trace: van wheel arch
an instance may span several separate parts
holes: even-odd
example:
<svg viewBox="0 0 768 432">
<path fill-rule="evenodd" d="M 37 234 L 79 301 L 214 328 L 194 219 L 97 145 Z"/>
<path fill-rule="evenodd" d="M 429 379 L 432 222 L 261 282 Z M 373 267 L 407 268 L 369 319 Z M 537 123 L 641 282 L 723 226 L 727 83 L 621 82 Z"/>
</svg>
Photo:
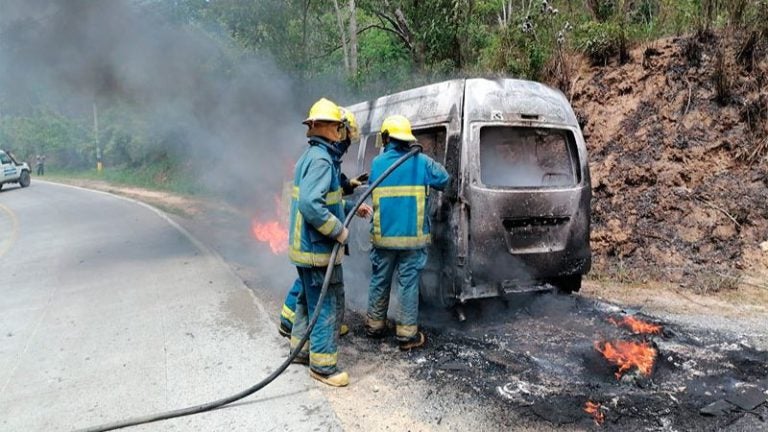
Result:
<svg viewBox="0 0 768 432">
<path fill-rule="evenodd" d="M 420 279 L 420 296 L 422 301 L 431 306 L 442 308 L 451 308 L 456 304 L 457 300 L 452 290 L 446 280 L 442 280 L 438 271 L 425 269 L 422 273 Z"/>
</svg>

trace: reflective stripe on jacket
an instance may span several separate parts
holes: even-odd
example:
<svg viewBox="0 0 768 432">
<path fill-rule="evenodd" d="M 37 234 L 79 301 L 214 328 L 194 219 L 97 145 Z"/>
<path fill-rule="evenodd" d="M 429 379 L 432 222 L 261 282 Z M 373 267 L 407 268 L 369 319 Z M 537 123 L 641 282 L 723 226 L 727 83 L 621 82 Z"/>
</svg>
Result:
<svg viewBox="0 0 768 432">
<path fill-rule="evenodd" d="M 311 137 L 308 147 L 296 164 L 291 203 L 289 239 L 289 257 L 294 265 L 302 267 L 326 267 L 329 263 L 331 251 L 335 243 L 335 239 L 342 231 L 345 212 L 340 181 L 340 156 L 329 142 L 319 137 Z M 336 264 L 341 264 L 342 254 L 338 254 Z"/>
<path fill-rule="evenodd" d="M 419 249 L 425 247 L 430 241 L 429 215 L 427 213 L 427 205 L 428 187 L 443 189 L 449 180 L 449 175 L 443 166 L 424 154 L 418 154 L 405 162 L 391 173 L 372 193 L 374 210 L 372 230 L 372 240 L 375 247 L 389 249 Z M 369 182 L 373 183 L 383 172 L 409 150 L 391 143 L 386 146 L 384 153 L 373 159 Z"/>
</svg>

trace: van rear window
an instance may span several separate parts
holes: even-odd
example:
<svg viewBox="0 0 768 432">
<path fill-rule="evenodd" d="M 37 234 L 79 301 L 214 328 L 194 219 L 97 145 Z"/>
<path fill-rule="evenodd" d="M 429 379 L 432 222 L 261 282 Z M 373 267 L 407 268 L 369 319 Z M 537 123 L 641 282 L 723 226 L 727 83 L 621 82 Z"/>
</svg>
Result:
<svg viewBox="0 0 768 432">
<path fill-rule="evenodd" d="M 509 127 L 486 126 L 480 130 L 480 154 L 481 180 L 484 185 L 495 187 L 525 188 L 536 187 L 540 188 L 572 186 L 578 184 L 576 153 L 573 137 L 571 131 L 545 128 Z"/>
</svg>

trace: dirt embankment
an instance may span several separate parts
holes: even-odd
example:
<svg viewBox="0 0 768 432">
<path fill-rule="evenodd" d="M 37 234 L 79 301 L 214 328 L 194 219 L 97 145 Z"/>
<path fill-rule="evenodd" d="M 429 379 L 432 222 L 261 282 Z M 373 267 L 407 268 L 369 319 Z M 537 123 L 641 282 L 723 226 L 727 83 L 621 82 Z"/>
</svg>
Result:
<svg viewBox="0 0 768 432">
<path fill-rule="evenodd" d="M 680 283 L 700 291 L 713 291 L 743 282 L 764 284 L 768 259 L 768 191 L 768 55 L 753 48 L 745 53 L 745 41 L 735 37 L 730 40 L 712 34 L 699 37 L 669 38 L 635 49 L 628 64 L 603 67 L 582 66 L 571 96 L 574 107 L 581 120 L 590 154 L 593 192 L 592 242 L 596 273 L 629 280 L 658 279 Z"/>
</svg>

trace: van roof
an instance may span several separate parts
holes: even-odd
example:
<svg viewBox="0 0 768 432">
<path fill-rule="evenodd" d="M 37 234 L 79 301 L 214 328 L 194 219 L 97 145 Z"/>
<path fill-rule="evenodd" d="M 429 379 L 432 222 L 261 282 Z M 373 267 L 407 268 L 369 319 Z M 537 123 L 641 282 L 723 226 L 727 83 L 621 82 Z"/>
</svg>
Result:
<svg viewBox="0 0 768 432">
<path fill-rule="evenodd" d="M 450 121 L 452 115 L 458 117 L 462 105 L 465 80 L 461 79 L 441 82 L 400 92 L 346 107 L 354 112 L 363 134 L 379 130 L 380 125 L 387 116 L 397 114 L 403 115 L 409 119 L 414 126 L 419 125 L 443 123 Z"/>
<path fill-rule="evenodd" d="M 530 116 L 536 116 L 539 121 L 558 124 L 577 125 L 577 120 L 572 108 L 562 92 L 546 85 L 532 81 L 513 79 L 467 79 L 465 89 L 464 116 L 468 116 L 470 121 L 481 120 L 494 120 L 499 114 L 505 119 L 519 120 L 521 115 Z"/>
<path fill-rule="evenodd" d="M 578 124 L 572 108 L 562 92 L 541 83 L 524 80 L 505 78 L 492 79 L 473 78 L 451 80 L 412 89 L 347 107 L 354 112 L 364 134 L 377 131 L 384 118 L 389 115 L 400 114 L 409 118 L 414 126 L 419 126 L 449 122 L 453 120 L 461 120 L 468 116 L 468 121 L 498 120 L 500 116 L 505 119 L 519 119 L 520 115 L 536 116 L 537 121 L 575 126 Z"/>
</svg>

